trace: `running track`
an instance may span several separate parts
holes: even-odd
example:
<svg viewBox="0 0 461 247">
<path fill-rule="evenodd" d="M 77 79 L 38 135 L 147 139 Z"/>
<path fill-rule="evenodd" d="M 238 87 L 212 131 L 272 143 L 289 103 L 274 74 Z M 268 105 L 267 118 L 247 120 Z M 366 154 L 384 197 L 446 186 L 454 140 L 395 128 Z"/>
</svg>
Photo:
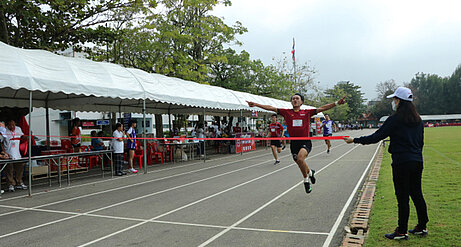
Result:
<svg viewBox="0 0 461 247">
<path fill-rule="evenodd" d="M 330 154 L 326 154 L 326 146 L 323 141 L 313 141 L 313 149 L 307 160 L 308 165 L 316 171 L 317 182 L 309 195 L 304 192 L 301 173 L 289 154 L 289 147 L 281 153 L 281 164 L 274 166 L 270 149 L 261 148 L 250 153 L 229 155 L 210 156 L 210 160 L 151 166 L 148 174 L 132 175 L 102 180 L 99 176 L 85 179 L 74 179 L 71 186 L 62 188 L 39 186 L 34 187 L 34 195 L 30 198 L 22 196 L 20 192 L 10 193 L 6 192 L 0 200 L 0 246 L 125 246 L 129 245 L 148 246 L 339 246 L 344 234 L 344 226 L 348 219 L 366 172 L 377 150 L 377 144 L 367 146 L 346 144 L 342 141 L 332 141 L 333 146 Z M 357 136 L 371 134 L 372 130 L 342 132 L 341 135 Z"/>
</svg>

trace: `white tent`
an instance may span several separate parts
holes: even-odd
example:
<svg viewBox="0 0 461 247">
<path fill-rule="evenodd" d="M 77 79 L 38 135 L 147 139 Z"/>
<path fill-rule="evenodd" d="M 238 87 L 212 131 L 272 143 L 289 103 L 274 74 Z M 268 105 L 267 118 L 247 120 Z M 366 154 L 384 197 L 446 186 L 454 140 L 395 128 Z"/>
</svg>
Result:
<svg viewBox="0 0 461 247">
<path fill-rule="evenodd" d="M 102 62 L 96 62 L 86 59 L 66 57 L 42 50 L 28 50 L 13 47 L 0 42 L 0 104 L 7 106 L 27 107 L 29 103 L 29 92 L 33 93 L 34 107 L 46 107 L 54 109 L 84 111 L 115 112 L 142 112 L 144 101 L 147 113 L 203 114 L 204 108 L 209 115 L 240 115 L 242 110 L 247 117 L 252 111 L 267 112 L 258 108 L 249 108 L 245 101 L 249 100 L 281 108 L 291 108 L 291 104 L 288 102 L 193 82 L 171 77 L 146 72 L 138 69 L 126 68 L 119 65 Z"/>
</svg>

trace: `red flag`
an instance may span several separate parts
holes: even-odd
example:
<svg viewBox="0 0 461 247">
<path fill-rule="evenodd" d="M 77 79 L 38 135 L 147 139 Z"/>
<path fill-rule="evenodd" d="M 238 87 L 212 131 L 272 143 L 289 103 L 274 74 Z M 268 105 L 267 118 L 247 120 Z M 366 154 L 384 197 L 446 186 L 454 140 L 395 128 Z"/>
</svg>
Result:
<svg viewBox="0 0 461 247">
<path fill-rule="evenodd" d="M 294 62 L 295 60 L 295 40 L 293 37 L 293 44 L 291 54 L 292 52 L 292 58 Z"/>
</svg>

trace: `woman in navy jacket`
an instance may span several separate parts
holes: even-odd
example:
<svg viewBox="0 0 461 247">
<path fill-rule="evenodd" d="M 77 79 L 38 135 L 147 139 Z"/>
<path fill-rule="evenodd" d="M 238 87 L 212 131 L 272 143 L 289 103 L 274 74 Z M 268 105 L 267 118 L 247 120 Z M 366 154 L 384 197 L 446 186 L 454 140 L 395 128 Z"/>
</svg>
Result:
<svg viewBox="0 0 461 247">
<path fill-rule="evenodd" d="M 382 126 L 377 131 L 371 135 L 357 138 L 344 138 L 347 143 L 373 144 L 390 136 L 390 144 L 388 150 L 392 157 L 392 168 L 394 187 L 398 205 L 398 226 L 393 233 L 385 234 L 385 237 L 389 239 L 408 239 L 407 233 L 409 213 L 409 197 L 411 197 L 415 205 L 418 217 L 418 225 L 413 229 L 409 230 L 410 233 L 417 235 L 427 235 L 426 225 L 428 221 L 427 208 L 422 192 L 421 185 L 421 180 L 423 168 L 423 160 L 422 151 L 424 143 L 424 127 L 421 119 L 413 103 L 413 96 L 410 89 L 404 87 L 400 87 L 391 95 L 386 98 L 393 98 L 392 107 L 396 112 L 386 120 Z"/>
</svg>

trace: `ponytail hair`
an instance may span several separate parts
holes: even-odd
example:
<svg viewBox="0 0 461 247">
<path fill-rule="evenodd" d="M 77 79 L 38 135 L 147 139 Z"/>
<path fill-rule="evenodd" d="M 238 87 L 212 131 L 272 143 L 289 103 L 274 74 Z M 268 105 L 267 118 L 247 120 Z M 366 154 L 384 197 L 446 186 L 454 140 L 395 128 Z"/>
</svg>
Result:
<svg viewBox="0 0 461 247">
<path fill-rule="evenodd" d="M 400 99 L 400 103 L 398 105 L 397 110 L 395 114 L 399 119 L 407 125 L 415 125 L 420 124 L 422 120 L 419 114 L 416 109 L 415 104 L 414 106 L 413 102 Z"/>
</svg>

